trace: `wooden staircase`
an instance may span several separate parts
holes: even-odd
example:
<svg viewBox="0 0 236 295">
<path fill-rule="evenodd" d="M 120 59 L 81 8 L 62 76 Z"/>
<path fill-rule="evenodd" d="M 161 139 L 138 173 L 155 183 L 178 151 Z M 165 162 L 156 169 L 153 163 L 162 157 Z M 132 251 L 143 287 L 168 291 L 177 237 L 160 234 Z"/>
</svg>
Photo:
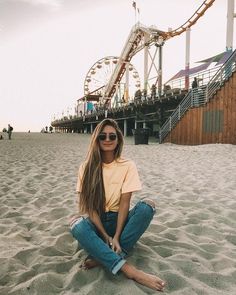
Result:
<svg viewBox="0 0 236 295">
<path fill-rule="evenodd" d="M 190 145 L 217 143 L 225 143 L 236 144 L 236 51 L 234 51 L 230 57 L 222 67 L 205 87 L 205 89 L 200 88 L 194 93 L 191 89 L 177 108 L 161 128 L 160 131 L 160 143 L 164 143 L 169 142 L 177 144 Z"/>
</svg>

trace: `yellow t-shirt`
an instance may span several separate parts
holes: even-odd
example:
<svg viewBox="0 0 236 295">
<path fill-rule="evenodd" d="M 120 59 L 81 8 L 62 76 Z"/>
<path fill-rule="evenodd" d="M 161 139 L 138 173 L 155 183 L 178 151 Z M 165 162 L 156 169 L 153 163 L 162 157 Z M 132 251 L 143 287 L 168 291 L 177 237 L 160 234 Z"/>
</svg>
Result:
<svg viewBox="0 0 236 295">
<path fill-rule="evenodd" d="M 106 205 L 105 209 L 107 213 L 109 211 L 118 212 L 121 194 L 141 190 L 141 185 L 137 169 L 135 164 L 133 161 L 120 158 L 108 164 L 103 163 L 103 178 L 105 191 Z M 83 175 L 85 163 L 82 163 L 79 169 L 77 185 L 77 192 L 81 192 L 81 183 Z"/>
</svg>

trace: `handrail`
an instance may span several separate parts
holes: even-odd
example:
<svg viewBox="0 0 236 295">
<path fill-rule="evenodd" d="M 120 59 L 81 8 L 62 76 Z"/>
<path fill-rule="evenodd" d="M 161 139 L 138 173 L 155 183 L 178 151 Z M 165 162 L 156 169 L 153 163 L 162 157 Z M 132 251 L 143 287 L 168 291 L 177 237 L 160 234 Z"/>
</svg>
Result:
<svg viewBox="0 0 236 295">
<path fill-rule="evenodd" d="M 224 83 L 232 74 L 232 73 L 236 71 L 236 49 L 228 59 L 210 80 L 207 85 L 196 88 L 190 90 L 183 99 L 178 106 L 167 120 L 160 129 L 159 136 L 159 142 L 162 143 L 166 137 L 177 124 L 183 116 L 190 108 L 202 106 L 208 102 L 210 98 L 212 98 L 216 91 L 221 88 Z"/>
<path fill-rule="evenodd" d="M 217 72 L 212 78 L 209 82 L 206 89 L 206 101 L 208 101 L 220 87 L 221 87 L 225 80 L 227 80 L 234 71 L 236 71 L 236 49 L 230 56 L 224 64 Z"/>
<path fill-rule="evenodd" d="M 190 75 L 189 76 L 189 80 L 190 86 L 195 77 L 196 77 L 198 81 L 201 86 L 205 85 L 209 82 L 219 69 L 222 66 L 213 66 L 215 67 L 208 68 L 201 71 L 199 71 Z M 166 83 L 165 81 L 164 87 L 168 85 L 169 85 L 171 89 L 176 88 L 185 89 L 185 76 L 181 76 L 181 77 L 169 80 Z"/>
</svg>

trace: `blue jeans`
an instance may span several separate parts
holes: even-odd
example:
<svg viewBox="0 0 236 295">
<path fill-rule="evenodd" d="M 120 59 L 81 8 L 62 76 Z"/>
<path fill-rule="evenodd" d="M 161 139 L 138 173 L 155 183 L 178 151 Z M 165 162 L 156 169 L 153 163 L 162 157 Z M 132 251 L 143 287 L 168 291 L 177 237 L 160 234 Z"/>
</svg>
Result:
<svg viewBox="0 0 236 295">
<path fill-rule="evenodd" d="M 119 240 L 122 249 L 122 253 L 117 254 L 105 243 L 99 234 L 94 224 L 90 220 L 89 218 L 82 218 L 72 224 L 71 231 L 74 238 L 78 240 L 83 249 L 88 253 L 96 260 L 106 267 L 110 271 L 115 275 L 126 262 L 124 258 L 133 247 L 148 227 L 155 213 L 155 208 L 143 201 L 139 201 L 134 208 L 130 210 L 128 215 L 127 220 Z M 118 213 L 116 212 L 107 212 L 102 215 L 101 220 L 104 227 L 108 235 L 112 237 L 115 235 Z"/>
</svg>

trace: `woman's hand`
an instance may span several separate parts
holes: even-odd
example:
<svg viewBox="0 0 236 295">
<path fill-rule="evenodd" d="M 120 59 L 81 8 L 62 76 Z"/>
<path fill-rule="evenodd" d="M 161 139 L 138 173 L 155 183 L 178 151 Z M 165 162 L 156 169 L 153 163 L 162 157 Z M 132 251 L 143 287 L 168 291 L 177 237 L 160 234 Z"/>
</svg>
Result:
<svg viewBox="0 0 236 295">
<path fill-rule="evenodd" d="M 122 251 L 121 247 L 120 246 L 119 239 L 118 239 L 115 237 L 113 238 L 107 235 L 104 238 L 105 243 L 115 252 L 117 253 L 121 253 Z"/>
<path fill-rule="evenodd" d="M 112 239 L 112 243 L 111 247 L 113 251 L 117 253 L 121 253 L 122 251 L 121 247 L 120 246 L 119 239 L 115 237 Z"/>
<path fill-rule="evenodd" d="M 105 235 L 103 239 L 106 244 L 110 247 L 112 246 L 112 237 L 108 236 L 110 235 Z"/>
</svg>

